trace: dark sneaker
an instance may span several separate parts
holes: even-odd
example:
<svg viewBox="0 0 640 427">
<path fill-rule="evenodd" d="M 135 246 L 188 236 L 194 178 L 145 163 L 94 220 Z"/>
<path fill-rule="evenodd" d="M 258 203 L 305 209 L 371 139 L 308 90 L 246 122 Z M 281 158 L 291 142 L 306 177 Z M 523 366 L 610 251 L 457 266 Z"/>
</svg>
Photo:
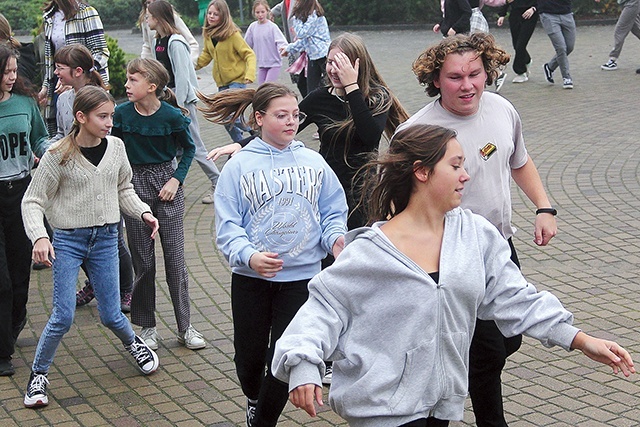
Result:
<svg viewBox="0 0 640 427">
<path fill-rule="evenodd" d="M 24 406 L 28 408 L 38 408 L 48 405 L 47 387 L 49 384 L 46 374 L 31 372 L 31 374 L 24 400 Z"/>
<path fill-rule="evenodd" d="M 548 83 L 553 84 L 555 83 L 553 77 L 553 72 L 548 65 L 548 64 L 544 63 L 543 68 L 546 80 Z"/>
<path fill-rule="evenodd" d="M 125 292 L 125 293 L 121 295 L 121 311 L 124 313 L 130 313 L 131 309 L 131 302 L 132 294 L 129 292 Z"/>
<path fill-rule="evenodd" d="M 15 374 L 15 370 L 10 357 L 8 358 L 0 358 L 0 376 L 11 376 Z"/>
<path fill-rule="evenodd" d="M 125 347 L 135 359 L 139 369 L 144 375 L 149 375 L 156 371 L 159 365 L 159 360 L 157 355 L 140 337 L 136 335 L 132 344 Z"/>
<path fill-rule="evenodd" d="M 499 76 L 497 78 L 495 82 L 495 86 L 496 88 L 495 92 L 498 93 L 506 81 L 507 73 L 503 72 L 501 72 Z"/>
<path fill-rule="evenodd" d="M 608 71 L 609 70 L 617 70 L 618 67 L 617 66 L 616 60 L 612 59 L 609 59 L 609 61 L 601 66 L 601 69 L 604 70 Z"/>
<path fill-rule="evenodd" d="M 45 269 L 50 268 L 50 266 L 44 263 L 36 262 L 34 262 L 32 266 L 32 269 L 36 271 L 44 270 Z"/>
<path fill-rule="evenodd" d="M 563 88 L 566 89 L 573 89 L 574 86 L 573 83 L 572 79 L 568 78 L 564 78 L 563 81 Z"/>
<path fill-rule="evenodd" d="M 246 423 L 247 427 L 252 427 L 255 419 L 256 410 L 257 406 L 257 400 L 255 400 L 247 399 L 246 416 Z"/>
<path fill-rule="evenodd" d="M 322 379 L 322 384 L 325 385 L 331 385 L 332 381 L 332 371 L 333 371 L 332 367 L 332 363 L 327 363 L 326 367 L 325 368 L 325 373 Z"/>
<path fill-rule="evenodd" d="M 640 74 L 640 68 L 639 68 L 637 69 L 636 70 L 636 74 Z"/>
<path fill-rule="evenodd" d="M 85 286 L 81 290 L 76 293 L 76 307 L 84 306 L 94 299 L 95 297 L 94 291 L 92 286 L 88 280 L 85 282 Z"/>
</svg>

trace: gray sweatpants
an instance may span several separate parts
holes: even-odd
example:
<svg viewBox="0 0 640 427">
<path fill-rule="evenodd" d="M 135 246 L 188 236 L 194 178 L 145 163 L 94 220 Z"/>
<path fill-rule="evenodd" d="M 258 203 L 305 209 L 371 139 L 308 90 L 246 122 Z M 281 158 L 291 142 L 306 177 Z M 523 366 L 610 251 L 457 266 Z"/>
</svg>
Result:
<svg viewBox="0 0 640 427">
<path fill-rule="evenodd" d="M 569 67 L 568 55 L 574 50 L 576 35 L 576 28 L 574 19 L 572 13 L 563 15 L 557 14 L 541 13 L 539 16 L 544 29 L 551 41 L 556 52 L 552 59 L 547 64 L 552 72 L 559 67 L 563 78 L 567 79 L 571 79 Z"/>
<path fill-rule="evenodd" d="M 640 0 L 630 0 L 622 5 L 623 8 L 615 27 L 614 34 L 614 47 L 608 56 L 613 59 L 618 59 L 620 55 L 624 42 L 629 33 L 630 32 L 640 39 Z"/>
</svg>

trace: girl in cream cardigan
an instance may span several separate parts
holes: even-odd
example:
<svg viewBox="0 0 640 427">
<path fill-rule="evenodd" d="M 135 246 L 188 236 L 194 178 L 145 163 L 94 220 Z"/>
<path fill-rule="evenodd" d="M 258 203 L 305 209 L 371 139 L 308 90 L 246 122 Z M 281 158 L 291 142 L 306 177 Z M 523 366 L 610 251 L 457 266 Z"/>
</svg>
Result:
<svg viewBox="0 0 640 427">
<path fill-rule="evenodd" d="M 159 226 L 148 205 L 142 202 L 131 185 L 132 172 L 123 143 L 120 139 L 107 135 L 111 129 L 115 105 L 113 98 L 104 89 L 94 86 L 86 86 L 77 92 L 73 110 L 75 122 L 70 134 L 54 145 L 44 154 L 22 201 L 22 212 L 25 231 L 34 245 L 32 254 L 34 262 L 41 262 L 53 267 L 53 310 L 38 343 L 23 404 L 30 409 L 48 405 L 47 387 L 49 383 L 47 375 L 59 343 L 74 321 L 76 285 L 80 266 L 84 261 L 96 295 L 102 323 L 114 332 L 135 359 L 139 370 L 146 375 L 153 373 L 159 366 L 158 357 L 134 332 L 129 321 L 120 308 L 118 252 L 118 225 L 121 211 L 144 222 L 152 229 L 152 238 L 157 233 Z M 49 239 L 43 221 L 45 210 L 50 224 L 55 228 L 53 243 Z"/>
</svg>

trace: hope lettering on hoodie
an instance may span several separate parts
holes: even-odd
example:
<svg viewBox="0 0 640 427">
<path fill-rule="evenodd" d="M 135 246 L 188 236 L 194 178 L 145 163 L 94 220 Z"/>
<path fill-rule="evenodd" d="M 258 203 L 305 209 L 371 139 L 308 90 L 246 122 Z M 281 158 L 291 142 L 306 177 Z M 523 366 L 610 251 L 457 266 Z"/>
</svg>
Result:
<svg viewBox="0 0 640 427">
<path fill-rule="evenodd" d="M 33 98 L 11 93 L 10 98 L 0 104 L 0 180 L 13 180 L 23 178 L 29 174 L 34 162 L 34 154 L 41 157 L 48 146 L 48 135 L 38 108 Z"/>
</svg>

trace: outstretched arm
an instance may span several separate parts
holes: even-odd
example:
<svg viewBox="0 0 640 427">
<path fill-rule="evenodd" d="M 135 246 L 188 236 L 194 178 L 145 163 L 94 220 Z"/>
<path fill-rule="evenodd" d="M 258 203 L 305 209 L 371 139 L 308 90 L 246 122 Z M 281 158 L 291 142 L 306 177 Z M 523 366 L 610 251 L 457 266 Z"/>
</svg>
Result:
<svg viewBox="0 0 640 427">
<path fill-rule="evenodd" d="M 628 352 L 617 344 L 617 343 L 592 337 L 583 332 L 578 332 L 572 341 L 571 348 L 580 350 L 591 359 L 607 365 L 611 366 L 615 374 L 621 371 L 626 377 L 636 372 L 634 366 L 632 359 Z"/>
</svg>

